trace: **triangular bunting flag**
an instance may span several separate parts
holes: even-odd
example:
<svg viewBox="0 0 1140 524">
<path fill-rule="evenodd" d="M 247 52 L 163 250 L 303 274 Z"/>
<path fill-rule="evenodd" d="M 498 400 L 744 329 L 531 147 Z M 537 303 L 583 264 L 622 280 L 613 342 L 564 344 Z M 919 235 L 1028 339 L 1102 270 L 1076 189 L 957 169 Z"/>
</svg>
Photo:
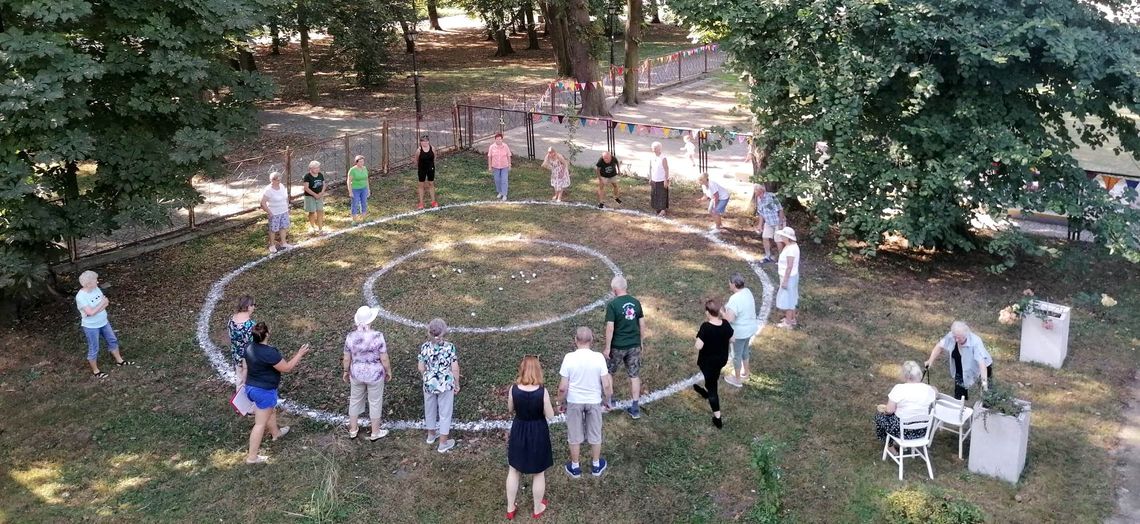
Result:
<svg viewBox="0 0 1140 524">
<path fill-rule="evenodd" d="M 585 127 L 587 124 L 587 119 L 585 118 L 579 118 L 579 125 L 583 127 Z"/>
<path fill-rule="evenodd" d="M 532 121 L 536 123 L 541 122 L 542 118 L 542 115 L 541 115 L 536 114 L 532 116 Z"/>
<path fill-rule="evenodd" d="M 1121 178 L 1107 175 L 1103 175 L 1102 177 L 1106 186 L 1107 190 L 1112 190 L 1116 184 L 1120 182 Z"/>
<path fill-rule="evenodd" d="M 1140 180 L 1128 179 L 1125 180 L 1125 181 L 1128 188 L 1132 189 L 1136 189 L 1138 185 L 1139 183 L 1140 185 Z"/>
<path fill-rule="evenodd" d="M 636 129 L 636 125 L 634 124 L 624 124 L 628 133 L 631 134 L 635 133 Z"/>
<path fill-rule="evenodd" d="M 1091 180 L 1095 179 L 1098 175 L 1098 173 L 1090 171 L 1086 171 L 1086 175 L 1087 179 Z"/>
<path fill-rule="evenodd" d="M 559 115 L 557 116 L 558 122 L 560 124 L 564 122 L 564 117 L 563 115 Z"/>
</svg>

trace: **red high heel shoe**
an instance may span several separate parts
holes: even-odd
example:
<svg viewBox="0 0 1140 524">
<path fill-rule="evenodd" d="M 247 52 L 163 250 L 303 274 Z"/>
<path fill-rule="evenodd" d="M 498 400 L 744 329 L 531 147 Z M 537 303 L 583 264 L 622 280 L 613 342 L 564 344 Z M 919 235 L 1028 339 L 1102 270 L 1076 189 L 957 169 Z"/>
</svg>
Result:
<svg viewBox="0 0 1140 524">
<path fill-rule="evenodd" d="M 532 516 L 533 519 L 538 519 L 549 509 L 549 505 L 548 500 L 544 498 L 541 502 L 544 507 L 543 511 L 538 513 L 533 513 Z"/>
<path fill-rule="evenodd" d="M 517 503 L 514 509 L 510 511 L 506 512 L 506 519 L 509 520 L 514 520 L 515 516 L 517 512 Z"/>
</svg>

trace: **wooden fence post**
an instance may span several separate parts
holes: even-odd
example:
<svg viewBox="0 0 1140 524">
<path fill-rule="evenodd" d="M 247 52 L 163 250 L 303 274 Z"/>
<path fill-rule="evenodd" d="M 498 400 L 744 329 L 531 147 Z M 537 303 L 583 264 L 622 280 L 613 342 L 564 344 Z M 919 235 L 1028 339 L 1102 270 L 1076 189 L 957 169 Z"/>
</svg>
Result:
<svg viewBox="0 0 1140 524">
<path fill-rule="evenodd" d="M 452 110 L 453 122 L 453 145 L 458 151 L 462 146 L 462 140 L 460 124 L 458 101 L 453 99 L 453 106 Z"/>
<path fill-rule="evenodd" d="M 647 89 L 651 88 L 652 66 L 652 60 L 645 60 L 645 67 L 647 72 L 646 77 L 646 87 Z"/>
<path fill-rule="evenodd" d="M 347 133 L 343 136 L 344 144 L 344 158 L 345 162 L 346 170 L 354 164 L 351 160 L 350 141 L 349 135 Z"/>
<path fill-rule="evenodd" d="M 382 170 L 384 174 L 388 174 L 390 165 L 389 142 L 389 124 L 387 120 L 384 120 L 382 128 Z"/>
<path fill-rule="evenodd" d="M 706 73 L 708 72 L 708 56 L 709 52 L 705 49 L 702 53 L 704 61 L 704 68 L 703 72 Z"/>
<path fill-rule="evenodd" d="M 678 81 L 682 80 L 682 73 L 683 55 L 680 53 L 678 53 L 677 58 Z"/>
<path fill-rule="evenodd" d="M 291 201 L 291 175 L 292 153 L 292 148 L 286 147 L 285 154 L 286 159 L 285 162 L 284 175 L 288 200 Z"/>
</svg>

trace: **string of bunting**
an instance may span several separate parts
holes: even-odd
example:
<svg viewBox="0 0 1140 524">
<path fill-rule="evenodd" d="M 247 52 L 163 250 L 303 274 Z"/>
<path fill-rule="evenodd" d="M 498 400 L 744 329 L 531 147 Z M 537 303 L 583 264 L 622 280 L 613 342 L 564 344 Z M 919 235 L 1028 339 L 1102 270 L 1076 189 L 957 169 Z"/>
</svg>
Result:
<svg viewBox="0 0 1140 524">
<path fill-rule="evenodd" d="M 1124 182 L 1127 188 L 1136 190 L 1140 183 L 1140 179 L 1136 179 L 1102 173 L 1091 171 L 1086 171 L 1086 176 L 1091 180 L 1097 181 L 1109 191 L 1112 191 L 1119 183 Z"/>
<path fill-rule="evenodd" d="M 719 48 L 719 44 L 709 44 L 696 48 L 675 52 L 671 54 L 648 59 L 642 62 L 641 68 L 646 68 L 652 65 L 657 65 L 676 61 L 686 57 L 696 56 L 708 52 L 716 52 Z M 549 88 L 554 89 L 566 90 L 571 89 L 578 91 L 591 88 L 604 88 L 603 81 L 588 82 L 564 81 L 555 81 L 549 83 Z M 625 70 L 624 66 L 618 66 L 614 65 L 611 71 L 613 75 L 623 75 Z"/>
</svg>

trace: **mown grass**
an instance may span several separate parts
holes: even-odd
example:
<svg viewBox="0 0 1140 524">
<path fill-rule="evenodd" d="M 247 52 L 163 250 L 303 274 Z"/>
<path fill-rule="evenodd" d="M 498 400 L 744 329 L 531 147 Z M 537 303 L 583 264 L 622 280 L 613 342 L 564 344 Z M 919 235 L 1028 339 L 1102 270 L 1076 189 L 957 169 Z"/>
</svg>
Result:
<svg viewBox="0 0 1140 524">
<path fill-rule="evenodd" d="M 553 469 L 547 479 L 553 522 L 728 522 L 757 518 L 761 474 L 753 465 L 753 439 L 779 444 L 778 464 L 784 489 L 779 520 L 803 522 L 885 522 L 893 519 L 887 496 L 935 488 L 940 496 L 976 505 L 993 522 L 1093 522 L 1110 515 L 1115 484 L 1109 451 L 1114 444 L 1125 386 L 1138 362 L 1137 271 L 1085 245 L 1065 248 L 1059 258 L 1029 262 L 1000 277 L 983 272 L 988 260 L 965 256 L 923 260 L 887 253 L 872 262 L 829 257 L 833 245 L 805 242 L 801 331 L 764 331 L 755 350 L 752 381 L 745 389 L 721 388 L 727 426 L 719 432 L 708 423 L 707 404 L 690 390 L 646 407 L 639 422 L 617 413 L 606 416 L 605 452 L 612 465 L 604 477 L 570 480 Z M 343 430 L 285 414 L 280 418 L 296 432 L 264 447 L 274 462 L 260 469 L 241 465 L 250 421 L 234 416 L 226 404 L 231 387 L 218 381 L 192 337 L 199 307 L 212 281 L 264 252 L 264 223 L 227 231 L 99 269 L 125 355 L 141 363 L 100 382 L 88 378 L 73 307 L 68 301 L 47 304 L 2 333 L 5 352 L 0 358 L 0 519 L 16 522 L 113 521 L 283 521 L 488 522 L 501 519 L 505 450 L 502 433 L 456 433 L 462 443 L 450 454 L 441 457 L 414 432 L 396 432 L 378 444 L 345 440 Z M 290 352 L 303 340 L 320 346 L 283 385 L 284 395 L 338 411 L 345 401 L 336 354 L 365 277 L 384 262 L 422 244 L 496 232 L 562 240 L 595 247 L 623 267 L 649 310 L 653 335 L 644 373 L 650 389 L 692 372 L 691 340 L 700 317 L 696 304 L 706 294 L 723 292 L 723 274 L 740 266 L 694 238 L 650 227 L 656 223 L 576 209 L 500 206 L 449 210 L 361 230 L 268 262 L 231 282 L 223 307 L 240 291 L 257 295 L 260 317 L 277 326 L 276 341 Z M 1021 483 L 1011 485 L 968 473 L 951 437 L 939 436 L 933 449 L 935 481 L 927 481 L 920 465 L 907 464 L 906 482 L 897 482 L 893 464 L 881 462 L 869 417 L 894 382 L 900 361 L 921 360 L 955 317 L 970 321 L 995 354 L 997 376 L 1035 404 L 1027 467 Z M 551 387 L 571 328 L 579 323 L 600 327 L 598 312 L 518 335 L 456 336 L 468 383 L 456 409 L 459 419 L 503 416 L 502 392 L 522 351 L 540 350 Z M 1027 287 L 1054 301 L 1075 305 L 1069 359 L 1061 371 L 1017 362 L 1018 327 L 996 325 L 996 312 Z M 410 260 L 399 287 L 391 274 L 377 288 L 401 290 L 391 303 L 407 316 L 429 314 L 452 306 L 432 303 L 449 294 L 490 300 L 490 279 L 469 288 L 460 280 L 430 282 L 431 257 Z M 410 354 L 422 334 L 378 321 L 393 346 L 397 378 L 386 391 L 388 416 L 415 417 L 420 405 Z M 494 194 L 480 157 L 455 156 L 440 164 L 441 203 L 488 199 Z M 567 255 L 567 271 L 546 296 L 529 297 L 537 315 L 599 294 L 583 280 L 593 259 Z M 415 180 L 402 172 L 373 182 L 373 216 L 411 209 Z M 549 198 L 549 176 L 531 163 L 521 161 L 512 173 L 512 198 Z M 676 188 L 674 203 L 680 220 L 706 225 L 693 188 Z M 760 250 L 736 200 L 725 236 L 755 252 Z M 484 279 L 513 269 L 513 260 L 472 252 L 464 256 L 477 261 Z M 622 179 L 628 206 L 645 210 L 649 199 L 642 181 Z M 592 180 L 578 172 L 569 198 L 592 203 Z M 512 304 L 487 310 L 488 320 L 526 316 L 527 310 Z M 347 226 L 345 202 L 333 200 L 329 220 L 337 227 Z M 556 461 L 565 460 L 565 429 L 553 427 Z M 1116 308 L 1104 308 L 1093 300 L 1103 291 L 1120 300 Z M 941 366 L 932 369 L 932 383 L 945 390 L 950 386 Z M 534 247 L 514 252 L 519 257 L 557 257 Z M 302 213 L 295 212 L 293 234 L 304 235 Z M 521 511 L 529 510 L 529 491 L 522 492 Z M 805 217 L 793 213 L 793 225 L 806 226 Z M 616 391 L 625 398 L 628 389 L 622 377 Z"/>
</svg>

